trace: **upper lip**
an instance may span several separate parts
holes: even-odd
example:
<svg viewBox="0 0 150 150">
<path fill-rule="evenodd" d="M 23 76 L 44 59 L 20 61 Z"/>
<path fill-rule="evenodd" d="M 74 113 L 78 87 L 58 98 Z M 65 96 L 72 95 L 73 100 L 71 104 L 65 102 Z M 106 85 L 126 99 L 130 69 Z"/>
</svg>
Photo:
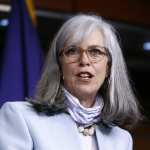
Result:
<svg viewBox="0 0 150 150">
<path fill-rule="evenodd" d="M 88 71 L 81 71 L 79 72 L 75 75 L 80 76 L 81 74 L 85 74 L 89 76 L 89 77 L 93 77 L 95 75 Z"/>
</svg>

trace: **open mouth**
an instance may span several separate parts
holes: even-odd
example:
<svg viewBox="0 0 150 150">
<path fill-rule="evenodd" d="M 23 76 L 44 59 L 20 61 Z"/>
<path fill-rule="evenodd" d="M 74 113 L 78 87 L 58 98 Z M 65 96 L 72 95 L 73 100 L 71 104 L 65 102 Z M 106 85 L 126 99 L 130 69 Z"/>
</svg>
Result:
<svg viewBox="0 0 150 150">
<path fill-rule="evenodd" d="M 93 76 L 94 75 L 89 72 L 81 72 L 77 74 L 77 78 L 78 77 L 82 79 L 87 79 L 85 80 L 90 79 L 93 77 Z"/>
</svg>

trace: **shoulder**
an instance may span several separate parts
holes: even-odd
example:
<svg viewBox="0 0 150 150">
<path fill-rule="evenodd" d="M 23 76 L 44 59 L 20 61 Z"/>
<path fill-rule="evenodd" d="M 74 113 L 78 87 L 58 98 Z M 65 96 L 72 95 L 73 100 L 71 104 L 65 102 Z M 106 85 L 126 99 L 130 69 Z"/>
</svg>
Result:
<svg viewBox="0 0 150 150">
<path fill-rule="evenodd" d="M 117 126 L 113 127 L 112 126 L 112 131 L 111 131 L 113 135 L 118 137 L 118 139 L 120 139 L 124 140 L 128 142 L 132 142 L 132 137 L 130 133 L 130 132 L 125 129 L 121 128 Z"/>
<path fill-rule="evenodd" d="M 107 127 L 102 125 L 102 126 L 99 127 L 99 130 L 95 130 L 98 132 L 96 132 L 98 139 L 98 141 L 102 144 L 104 148 L 102 149 L 108 149 L 112 150 L 110 149 L 123 150 L 132 150 L 132 146 L 133 144 L 131 135 L 128 131 L 117 126 L 111 126 Z"/>
<path fill-rule="evenodd" d="M 1 107 L 0 112 L 0 127 L 1 131 L 0 136 L 0 149 L 8 149 L 8 148 L 7 144 L 12 147 L 18 143 L 17 145 L 20 145 L 21 142 L 22 144 L 21 148 L 24 150 L 24 148 L 23 148 L 28 142 L 27 147 L 32 147 L 32 139 L 29 132 L 27 124 L 24 118 L 23 116 L 22 118 L 22 113 L 18 113 L 21 112 L 23 110 L 27 109 L 28 107 L 26 102 L 7 102 Z"/>
<path fill-rule="evenodd" d="M 4 103 L 0 110 L 0 120 L 4 120 L 2 121 L 6 123 L 4 124 L 16 124 L 17 127 L 16 121 L 19 124 L 20 123 L 25 125 L 26 124 L 26 120 L 25 116 L 31 116 L 35 114 L 34 110 L 32 108 L 30 103 L 28 102 L 20 101 L 18 102 L 8 102 Z"/>
<path fill-rule="evenodd" d="M 125 148 L 129 150 L 132 150 L 133 148 L 133 140 L 131 134 L 130 135 L 129 131 L 126 130 L 117 126 L 113 127 L 112 128 L 112 132 L 111 130 L 112 134 L 113 135 L 111 136 L 116 138 L 116 147 L 121 147 L 123 144 Z"/>
<path fill-rule="evenodd" d="M 99 128 L 103 134 L 111 136 L 128 136 L 126 137 L 131 136 L 129 132 L 128 130 L 127 132 L 127 130 L 120 127 L 116 125 L 107 125 L 101 124 L 100 123 Z"/>
<path fill-rule="evenodd" d="M 110 133 L 115 136 L 117 135 L 118 137 L 122 136 L 120 137 L 129 137 L 132 135 L 128 132 L 130 131 L 126 131 L 128 130 L 122 128 L 118 126 L 111 126 L 110 129 Z"/>
<path fill-rule="evenodd" d="M 18 101 L 20 102 L 8 102 L 4 103 L 0 110 L 0 114 L 2 115 L 5 114 L 9 116 L 9 115 L 20 114 L 20 115 L 26 113 L 34 113 L 34 111 L 31 104 L 28 102 L 22 101 Z"/>
<path fill-rule="evenodd" d="M 7 118 L 11 118 L 13 116 L 19 116 L 17 117 L 21 118 L 27 122 L 33 122 L 33 123 L 37 121 L 42 123 L 43 121 L 43 123 L 47 121 L 53 122 L 53 124 L 58 121 L 63 122 L 64 120 L 69 122 L 71 119 L 68 114 L 63 113 L 51 116 L 49 116 L 43 113 L 39 113 L 35 111 L 35 110 L 32 106 L 32 104 L 26 101 L 20 101 L 18 102 L 7 102 L 1 107 L 0 112 L 0 117 L 8 116 L 7 117 Z M 15 121 L 15 118 L 18 119 L 15 117 L 13 117 Z"/>
<path fill-rule="evenodd" d="M 114 137 L 116 137 L 118 139 L 128 139 L 126 140 L 131 139 L 132 139 L 131 134 L 130 134 L 128 130 L 127 132 L 127 130 L 122 128 L 118 126 L 110 126 L 108 127 L 103 127 L 102 129 L 104 134 L 107 135 L 108 135 L 113 138 Z"/>
<path fill-rule="evenodd" d="M 118 126 L 111 126 L 107 128 L 105 127 L 103 127 L 103 135 L 109 139 L 111 139 L 115 145 L 117 149 L 118 148 L 119 148 L 123 146 L 123 147 L 127 147 L 125 148 L 131 150 L 129 149 L 133 149 L 132 148 L 133 143 L 131 134 L 127 130 L 122 128 Z"/>
<path fill-rule="evenodd" d="M 0 110 L 0 118 L 1 122 L 0 123 L 0 127 L 6 128 L 7 125 L 7 128 L 15 128 L 16 130 L 19 128 L 21 128 L 29 131 L 35 134 L 35 135 L 40 134 L 46 134 L 50 131 L 54 130 L 55 131 L 63 128 L 62 123 L 63 125 L 65 121 L 68 126 L 69 126 L 73 124 L 73 122 L 68 114 L 63 114 L 65 113 L 55 115 L 53 116 L 47 116 L 46 114 L 38 113 L 37 113 L 29 102 L 8 102 L 4 104 Z M 41 131 L 41 127 L 42 129 L 44 131 Z M 16 132 L 18 132 L 17 130 Z M 20 132 L 22 132 L 21 130 Z"/>
<path fill-rule="evenodd" d="M 6 110 L 4 109 L 8 110 L 6 109 L 15 110 L 24 110 L 32 106 L 31 105 L 29 102 L 23 101 L 17 101 L 15 102 L 8 102 L 4 103 L 2 107 L 1 106 L 1 110 Z"/>
</svg>

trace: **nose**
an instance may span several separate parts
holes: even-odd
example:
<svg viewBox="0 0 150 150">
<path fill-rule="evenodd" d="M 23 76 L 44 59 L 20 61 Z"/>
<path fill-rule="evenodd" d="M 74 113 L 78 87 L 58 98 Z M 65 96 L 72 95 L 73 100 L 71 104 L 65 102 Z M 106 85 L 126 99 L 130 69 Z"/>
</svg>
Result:
<svg viewBox="0 0 150 150">
<path fill-rule="evenodd" d="M 81 66 L 85 66 L 88 65 L 89 66 L 90 65 L 90 61 L 88 56 L 86 52 L 85 51 L 81 53 L 83 54 L 80 55 L 80 60 L 79 61 Z"/>
</svg>

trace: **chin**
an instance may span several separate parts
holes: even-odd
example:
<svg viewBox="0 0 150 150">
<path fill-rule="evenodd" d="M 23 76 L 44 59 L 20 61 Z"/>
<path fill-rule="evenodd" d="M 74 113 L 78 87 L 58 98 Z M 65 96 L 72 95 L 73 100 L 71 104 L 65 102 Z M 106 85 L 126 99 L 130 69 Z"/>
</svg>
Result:
<svg viewBox="0 0 150 150">
<path fill-rule="evenodd" d="M 75 90 L 79 93 L 81 93 L 86 96 L 89 95 L 96 95 L 96 94 L 98 90 L 97 88 L 93 88 L 89 86 L 81 86 L 83 87 L 79 87 Z"/>
</svg>

